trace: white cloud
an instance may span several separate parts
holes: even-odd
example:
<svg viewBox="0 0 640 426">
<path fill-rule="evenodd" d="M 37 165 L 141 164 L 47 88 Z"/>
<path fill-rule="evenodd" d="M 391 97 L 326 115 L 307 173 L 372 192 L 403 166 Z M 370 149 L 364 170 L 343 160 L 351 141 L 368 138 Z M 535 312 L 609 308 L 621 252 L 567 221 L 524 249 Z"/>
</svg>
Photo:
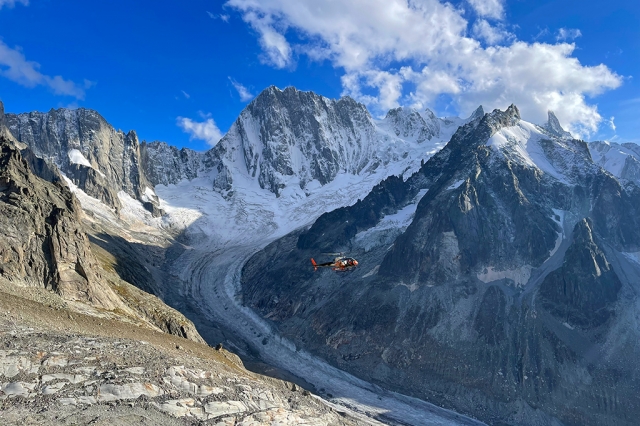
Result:
<svg viewBox="0 0 640 426">
<path fill-rule="evenodd" d="M 203 122 L 198 122 L 188 118 L 182 117 L 177 117 L 177 125 L 186 133 L 190 135 L 190 140 L 196 139 L 205 141 L 208 145 L 212 147 L 216 145 L 223 135 L 212 118 L 208 118 Z"/>
<path fill-rule="evenodd" d="M 568 40 L 570 41 L 574 40 L 582 35 L 581 31 L 578 29 L 574 29 L 560 28 L 556 36 L 556 40 L 559 41 L 563 41 L 563 42 Z"/>
<path fill-rule="evenodd" d="M 186 91 L 182 90 L 181 91 L 181 92 L 186 99 L 189 99 L 191 97 L 190 94 L 189 95 Z"/>
<path fill-rule="evenodd" d="M 469 3 L 479 16 L 484 17 L 496 19 L 503 19 L 504 15 L 504 11 L 503 2 L 500 0 L 468 0 Z"/>
<path fill-rule="evenodd" d="M 231 83 L 238 93 L 242 102 L 246 102 L 251 100 L 255 97 L 254 96 L 246 87 L 235 80 L 229 76 L 230 77 L 228 77 Z"/>
<path fill-rule="evenodd" d="M 538 40 L 543 37 L 548 36 L 550 33 L 549 29 L 545 27 L 545 28 L 540 29 L 536 36 L 533 37 L 533 39 L 537 41 Z"/>
<path fill-rule="evenodd" d="M 327 60 L 344 71 L 341 79 L 344 93 L 364 103 L 378 116 L 388 108 L 399 105 L 432 106 L 439 95 L 447 95 L 461 115 L 470 114 L 480 103 L 488 109 L 504 108 L 513 102 L 517 104 L 525 119 L 541 123 L 545 121 L 548 108 L 564 117 L 563 125 L 575 132 L 594 132 L 602 120 L 595 105 L 590 104 L 589 98 L 621 85 L 623 79 L 604 65 L 584 66 L 573 56 L 575 45 L 567 43 L 525 43 L 504 30 L 504 24 L 493 27 L 479 23 L 475 31 L 463 17 L 464 11 L 437 0 L 353 0 L 341 2 L 314 0 L 228 0 L 226 5 L 240 12 L 243 18 L 257 33 L 263 49 L 265 62 L 279 68 L 293 65 L 293 52 L 318 60 Z M 482 16 L 495 18 L 504 14 L 501 2 L 475 1 L 471 3 Z M 507 46 L 491 46 L 499 37 L 511 43 Z M 490 46 L 483 46 L 477 38 L 485 40 Z"/>
<path fill-rule="evenodd" d="M 26 87 L 47 86 L 57 95 L 61 95 L 72 96 L 78 99 L 84 99 L 85 90 L 96 83 L 85 80 L 83 86 L 59 76 L 50 76 L 43 74 L 39 71 L 40 65 L 36 62 L 27 60 L 22 52 L 18 49 L 12 49 L 0 40 L 0 75 Z"/>
<path fill-rule="evenodd" d="M 290 45 L 284 36 L 273 27 L 274 22 L 271 16 L 257 13 L 252 11 L 248 11 L 243 16 L 244 21 L 249 23 L 252 27 L 260 36 L 260 43 L 264 51 L 264 54 L 261 59 L 263 63 L 275 66 L 277 68 L 284 68 L 291 64 L 291 56 L 292 50 Z"/>
<path fill-rule="evenodd" d="M 230 15 L 226 14 L 220 14 L 218 15 L 213 13 L 209 11 L 206 11 L 206 12 L 210 18 L 215 19 L 219 19 L 223 21 L 224 22 L 228 23 L 230 19 Z"/>
<path fill-rule="evenodd" d="M 616 126 L 614 122 L 615 118 L 614 116 L 611 116 L 609 120 L 608 119 L 608 123 L 611 128 L 615 133 L 616 130 Z"/>
<path fill-rule="evenodd" d="M 0 0 L 0 7 L 1 9 L 4 5 L 10 8 L 15 6 L 17 4 L 21 4 L 25 5 L 25 6 L 29 4 L 29 0 Z"/>
<path fill-rule="evenodd" d="M 492 26 L 488 21 L 481 19 L 474 23 L 472 30 L 473 35 L 478 39 L 482 39 L 489 45 L 493 45 L 505 41 L 509 41 L 515 39 L 515 35 L 500 27 Z"/>
</svg>

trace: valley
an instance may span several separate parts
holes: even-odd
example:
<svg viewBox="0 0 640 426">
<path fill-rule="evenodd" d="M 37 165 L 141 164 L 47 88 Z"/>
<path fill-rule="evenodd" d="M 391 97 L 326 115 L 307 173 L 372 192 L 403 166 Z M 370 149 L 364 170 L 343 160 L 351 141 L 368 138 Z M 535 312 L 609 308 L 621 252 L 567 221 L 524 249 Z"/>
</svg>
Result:
<svg viewBox="0 0 640 426">
<path fill-rule="evenodd" d="M 633 400 L 640 371 L 622 361 L 637 354 L 637 279 L 640 275 L 638 221 L 640 156 L 632 146 L 574 140 L 550 112 L 548 123 L 538 126 L 522 120 L 516 106 L 486 114 L 481 106 L 468 118 L 438 118 L 430 111 L 395 108 L 383 119 L 373 119 L 364 106 L 348 98 L 331 100 L 310 92 L 270 87 L 252 101 L 218 145 L 204 153 L 175 148 L 162 142 L 139 142 L 135 133 L 116 131 L 94 110 L 62 110 L 6 116 L 6 132 L 18 148 L 44 158 L 83 207 L 82 222 L 99 263 L 113 281 L 123 280 L 154 294 L 192 321 L 197 331 L 131 291 L 118 290 L 111 304 L 143 313 L 144 320 L 164 332 L 224 347 L 265 373 L 294 382 L 320 397 L 328 413 L 346 413 L 353 422 L 417 425 L 522 424 L 632 424 L 636 411 Z M 338 250 L 359 259 L 359 267 L 349 272 L 313 271 L 309 258 Z"/>
</svg>

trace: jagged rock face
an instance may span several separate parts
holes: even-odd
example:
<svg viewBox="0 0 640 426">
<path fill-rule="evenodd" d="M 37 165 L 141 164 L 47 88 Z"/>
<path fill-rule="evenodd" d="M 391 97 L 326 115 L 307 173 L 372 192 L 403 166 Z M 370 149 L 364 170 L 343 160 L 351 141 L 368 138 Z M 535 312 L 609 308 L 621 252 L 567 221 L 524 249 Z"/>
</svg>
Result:
<svg viewBox="0 0 640 426">
<path fill-rule="evenodd" d="M 612 314 L 612 305 L 617 299 L 618 293 L 622 285 L 617 275 L 613 270 L 603 251 L 596 242 L 593 233 L 593 223 L 588 219 L 582 219 L 575 227 L 573 233 L 573 241 L 566 254 L 562 267 L 549 274 L 541 284 L 539 296 L 551 313 L 570 324 L 576 324 L 580 326 L 599 326 L 606 322 Z"/>
<path fill-rule="evenodd" d="M 558 227 L 548 212 L 541 211 L 530 199 L 539 192 L 541 176 L 537 171 L 515 163 L 500 161 L 500 153 L 492 152 L 492 148 L 485 145 L 489 131 L 513 124 L 520 118 L 516 108 L 503 113 L 494 113 L 469 134 L 459 133 L 450 142 L 452 151 L 448 159 L 450 176 L 444 176 L 432 186 L 417 208 L 415 219 L 407 230 L 396 242 L 385 258 L 380 268 L 380 274 L 426 285 L 437 285 L 455 280 L 466 271 L 472 270 L 481 273 L 484 268 L 496 268 L 495 259 L 504 259 L 502 268 L 511 270 L 518 265 L 530 263 L 540 265 L 553 247 Z M 475 152 L 473 156 L 466 154 L 474 147 Z M 461 170 L 466 171 L 461 175 L 456 175 Z"/>
<path fill-rule="evenodd" d="M 220 173 L 222 184 L 216 185 L 222 187 L 229 181 L 229 174 L 222 170 L 236 168 L 257 180 L 262 188 L 266 188 L 278 195 L 292 178 L 298 180 L 300 188 L 304 188 L 309 181 L 317 180 L 323 185 L 329 182 L 341 171 L 357 174 L 367 166 L 374 150 L 375 131 L 373 122 L 365 106 L 347 97 L 336 100 L 331 100 L 310 92 L 302 92 L 290 87 L 282 91 L 272 86 L 263 92 L 245 109 L 224 138 L 214 147 L 211 155 Z"/>
<path fill-rule="evenodd" d="M 6 121 L 4 107 L 3 103 L 0 100 L 0 132 L 5 132 L 6 128 Z M 4 136 L 4 133 L 1 135 Z"/>
<path fill-rule="evenodd" d="M 297 232 L 271 244 L 246 264 L 243 273 L 243 301 L 277 324 L 279 332 L 303 348 L 332 361 L 337 366 L 376 383 L 472 414 L 491 424 L 632 424 L 640 413 L 636 401 L 640 368 L 623 360 L 640 357 L 639 349 L 623 343 L 640 338 L 636 324 L 640 269 L 640 189 L 633 182 L 621 183 L 593 161 L 587 144 L 522 121 L 515 105 L 504 112 L 495 111 L 459 129 L 448 145 L 405 182 L 388 179 L 353 206 L 325 214 L 308 230 Z M 290 266 L 308 264 L 308 258 L 335 251 L 346 251 L 361 264 L 346 274 Z M 616 397 L 616 407 L 598 402 Z"/>
<path fill-rule="evenodd" d="M 548 119 L 547 123 L 543 126 L 551 135 L 562 138 L 572 138 L 571 133 L 564 130 L 561 125 L 558 119 L 553 111 L 548 111 Z"/>
<path fill-rule="evenodd" d="M 37 177 L 32 173 L 29 164 L 15 148 L 3 137 L 0 141 L 0 227 L 3 231 L 0 237 L 0 274 L 10 280 L 34 286 L 45 287 L 55 291 L 66 299 L 84 301 L 106 309 L 113 309 L 122 305 L 119 299 L 102 281 L 96 261 L 91 252 L 89 242 L 82 230 L 79 217 L 81 209 L 74 197 L 61 182 L 51 183 Z"/>
<path fill-rule="evenodd" d="M 6 120 L 9 130 L 18 141 L 27 145 L 38 157 L 45 158 L 55 163 L 63 173 L 85 192 L 113 207 L 121 207 L 117 195 L 118 191 L 124 191 L 137 200 L 145 200 L 146 187 L 151 187 L 141 169 L 139 143 L 135 132 L 124 133 L 113 128 L 95 111 L 80 108 L 76 110 L 59 109 L 43 113 L 35 112 L 20 114 L 6 114 Z"/>
<path fill-rule="evenodd" d="M 166 185 L 175 184 L 182 180 L 191 180 L 197 177 L 199 172 L 203 171 L 203 154 L 186 148 L 179 149 L 163 142 L 155 142 L 147 143 L 143 142 L 140 147 L 141 159 L 145 174 L 148 179 L 154 186 L 160 184 Z"/>
<path fill-rule="evenodd" d="M 15 144 L 15 141 L 9 130 L 7 126 L 7 122 L 5 114 L 4 105 L 0 100 L 0 137 L 2 137 L 6 138 Z"/>
<path fill-rule="evenodd" d="M 436 116 L 428 109 L 422 114 L 415 110 L 408 108 L 399 107 L 388 112 L 385 119 L 390 125 L 396 135 L 400 137 L 414 139 L 419 143 L 429 140 L 439 135 L 440 131 L 440 123 Z"/>
</svg>

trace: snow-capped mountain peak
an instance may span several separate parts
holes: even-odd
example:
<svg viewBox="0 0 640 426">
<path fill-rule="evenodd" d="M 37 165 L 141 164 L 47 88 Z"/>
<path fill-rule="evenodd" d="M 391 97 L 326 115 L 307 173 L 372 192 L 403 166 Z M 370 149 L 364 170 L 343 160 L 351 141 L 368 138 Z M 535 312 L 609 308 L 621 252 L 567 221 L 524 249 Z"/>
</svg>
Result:
<svg viewBox="0 0 640 426">
<path fill-rule="evenodd" d="M 393 174 L 400 175 L 417 170 L 422 160 L 426 160 L 444 145 L 459 126 L 469 121 L 458 118 L 439 119 L 430 109 L 421 112 L 411 108 L 398 108 L 391 110 L 383 120 L 374 120 L 364 105 L 348 97 L 330 99 L 311 92 L 300 91 L 292 87 L 281 90 L 273 86 L 260 93 L 242 112 L 225 137 L 207 154 L 214 188 L 226 194 L 231 193 L 234 183 L 240 179 L 253 181 L 256 186 L 280 196 L 286 188 L 303 196 L 318 186 L 324 186 L 342 174 L 357 175 L 376 173 L 382 168 Z M 472 117 L 483 113 L 481 108 Z"/>
<path fill-rule="evenodd" d="M 424 142 L 440 135 L 440 121 L 431 110 L 427 109 L 422 113 L 412 108 L 399 107 L 389 111 L 384 119 L 384 121 L 395 135 L 402 138 L 408 138 L 414 140 L 418 143 Z"/>
<path fill-rule="evenodd" d="M 544 175 L 550 176 L 565 183 L 574 182 L 593 168 L 587 145 L 583 142 L 574 139 L 570 139 L 521 119 L 517 108 L 514 104 L 503 114 L 492 113 L 491 118 L 494 122 L 501 122 L 501 126 L 493 127 L 496 131 L 485 144 L 511 161 L 520 164 L 526 167 L 535 168 Z M 499 115 L 503 119 L 497 119 Z"/>
</svg>

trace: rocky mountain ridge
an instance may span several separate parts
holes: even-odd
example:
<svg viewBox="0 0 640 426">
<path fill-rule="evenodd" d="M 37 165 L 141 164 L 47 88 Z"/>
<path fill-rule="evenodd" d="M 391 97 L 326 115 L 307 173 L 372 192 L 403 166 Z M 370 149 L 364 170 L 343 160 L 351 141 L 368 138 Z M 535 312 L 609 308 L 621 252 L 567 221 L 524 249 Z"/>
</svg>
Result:
<svg viewBox="0 0 640 426">
<path fill-rule="evenodd" d="M 273 86 L 266 89 L 243 110 L 228 132 L 215 147 L 205 152 L 197 152 L 186 148 L 178 149 L 163 142 L 139 143 L 136 133 L 116 130 L 95 111 L 80 108 L 76 110 L 59 109 L 43 113 L 6 114 L 6 125 L 13 137 L 31 148 L 35 155 L 53 163 L 76 185 L 86 193 L 117 209 L 123 206 L 117 195 L 121 191 L 141 202 L 155 214 L 162 214 L 157 208 L 158 201 L 153 189 L 158 184 L 167 185 L 208 175 L 214 189 L 228 195 L 232 190 L 234 180 L 247 180 L 279 196 L 285 186 L 304 192 L 312 181 L 324 186 L 340 173 L 357 174 L 375 171 L 378 167 L 401 163 L 398 167 L 415 169 L 420 160 L 439 148 L 463 121 L 457 118 L 439 119 L 429 110 L 422 112 L 401 108 L 391 111 L 383 121 L 375 121 L 364 106 L 347 97 L 335 100 L 289 87 L 283 91 Z"/>
<path fill-rule="evenodd" d="M 95 111 L 80 108 L 76 110 L 60 109 L 45 113 L 34 112 L 21 114 L 6 114 L 5 119 L 7 127 L 16 140 L 30 148 L 36 156 L 51 162 L 75 184 L 90 195 L 117 209 L 122 206 L 117 193 L 122 191 L 134 198 L 143 201 L 152 201 L 154 196 L 153 191 L 149 194 L 147 188 L 153 187 L 141 171 L 139 143 L 135 132 L 124 133 L 116 130 L 110 125 Z"/>
<path fill-rule="evenodd" d="M 242 278 L 244 303 L 271 320 L 282 334 L 305 349 L 366 380 L 411 394 L 474 416 L 492 424 L 632 424 L 638 414 L 635 402 L 640 375 L 637 367 L 624 362 L 625 357 L 638 357 L 637 350 L 624 343 L 637 338 L 637 295 L 640 274 L 638 230 L 640 191 L 633 179 L 619 179 L 624 168 L 605 170 L 607 149 L 568 137 L 551 114 L 547 126 L 537 126 L 523 121 L 514 105 L 503 111 L 494 111 L 461 127 L 448 144 L 407 180 L 388 178 L 357 204 L 324 214 L 309 229 L 293 233 L 271 244 L 245 265 Z M 361 262 L 356 270 L 346 273 L 293 269 L 288 265 L 308 263 L 308 258 L 324 252 L 345 251 Z M 622 162 L 633 162 L 631 147 L 614 147 L 627 150 Z M 591 156 L 594 150 L 605 154 L 601 160 Z"/>
</svg>

